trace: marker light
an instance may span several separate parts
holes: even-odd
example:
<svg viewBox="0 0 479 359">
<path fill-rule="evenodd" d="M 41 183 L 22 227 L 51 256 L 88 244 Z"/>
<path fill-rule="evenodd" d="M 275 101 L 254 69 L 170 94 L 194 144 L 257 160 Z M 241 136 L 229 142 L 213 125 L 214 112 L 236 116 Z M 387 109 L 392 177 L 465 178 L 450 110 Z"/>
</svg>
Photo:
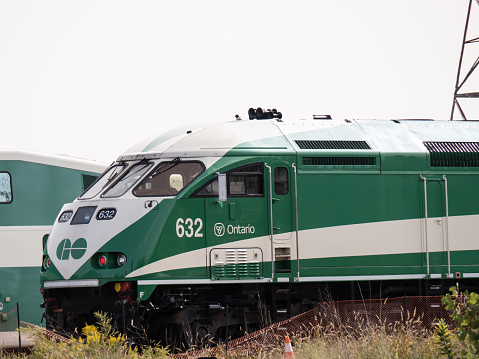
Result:
<svg viewBox="0 0 479 359">
<path fill-rule="evenodd" d="M 119 254 L 117 257 L 117 263 L 119 267 L 120 265 L 120 267 L 124 265 L 125 264 L 127 260 L 126 255 L 122 254 Z"/>
<path fill-rule="evenodd" d="M 103 267 L 104 266 L 105 266 L 107 262 L 107 258 L 106 255 L 102 255 L 99 259 L 99 265 Z"/>
<path fill-rule="evenodd" d="M 51 263 L 51 261 L 49 257 L 48 256 L 44 258 L 43 263 L 43 267 L 46 271 L 48 269 Z"/>
</svg>

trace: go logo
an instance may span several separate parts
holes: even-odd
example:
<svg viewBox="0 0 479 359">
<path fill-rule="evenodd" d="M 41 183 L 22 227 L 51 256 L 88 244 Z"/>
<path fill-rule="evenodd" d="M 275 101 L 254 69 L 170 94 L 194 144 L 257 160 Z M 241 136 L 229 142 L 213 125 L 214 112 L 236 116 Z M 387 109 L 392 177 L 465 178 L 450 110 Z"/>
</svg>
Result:
<svg viewBox="0 0 479 359">
<path fill-rule="evenodd" d="M 70 257 L 70 254 L 73 259 L 79 260 L 85 253 L 87 248 L 87 242 L 84 238 L 80 238 L 75 241 L 72 246 L 70 239 L 66 238 L 59 243 L 56 253 L 59 260 L 68 260 Z"/>
</svg>

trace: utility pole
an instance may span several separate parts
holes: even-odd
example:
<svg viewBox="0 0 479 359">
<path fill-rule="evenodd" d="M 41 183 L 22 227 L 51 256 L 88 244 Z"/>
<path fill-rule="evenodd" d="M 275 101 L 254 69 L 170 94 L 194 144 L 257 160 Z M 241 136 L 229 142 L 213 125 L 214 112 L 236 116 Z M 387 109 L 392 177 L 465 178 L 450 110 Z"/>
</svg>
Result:
<svg viewBox="0 0 479 359">
<path fill-rule="evenodd" d="M 479 92 L 458 93 L 462 87 L 470 77 L 479 64 L 479 56 L 476 60 L 461 81 L 461 75 L 465 50 L 465 45 L 470 45 L 475 43 L 479 43 L 479 37 L 467 39 L 469 23 L 471 15 L 471 9 L 474 1 L 479 7 L 479 0 L 469 0 L 468 10 L 463 38 L 461 51 L 454 94 L 454 98 L 451 113 L 450 120 L 453 121 L 454 113 L 456 106 L 459 111 L 463 120 L 467 120 L 466 115 L 460 105 L 459 100 L 461 98 L 479 98 Z"/>
</svg>

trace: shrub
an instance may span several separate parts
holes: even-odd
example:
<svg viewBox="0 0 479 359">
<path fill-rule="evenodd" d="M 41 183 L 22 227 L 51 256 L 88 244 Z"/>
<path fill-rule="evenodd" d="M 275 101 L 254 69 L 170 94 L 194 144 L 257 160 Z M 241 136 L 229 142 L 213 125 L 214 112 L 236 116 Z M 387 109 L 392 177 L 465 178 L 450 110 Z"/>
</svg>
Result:
<svg viewBox="0 0 479 359">
<path fill-rule="evenodd" d="M 463 347 L 460 353 L 462 357 L 479 356 L 479 295 L 473 292 L 469 293 L 467 290 L 460 294 L 458 286 L 449 288 L 452 294 L 447 294 L 442 300 L 445 309 L 451 312 L 450 316 L 456 322 L 457 326 L 456 336 L 463 345 Z M 453 357 L 455 353 L 452 353 L 449 357 Z"/>
</svg>

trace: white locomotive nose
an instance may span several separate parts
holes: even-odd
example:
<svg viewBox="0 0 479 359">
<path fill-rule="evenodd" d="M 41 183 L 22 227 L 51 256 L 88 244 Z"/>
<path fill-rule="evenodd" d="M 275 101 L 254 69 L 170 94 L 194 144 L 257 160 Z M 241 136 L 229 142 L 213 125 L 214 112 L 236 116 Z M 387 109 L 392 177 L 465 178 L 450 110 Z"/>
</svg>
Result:
<svg viewBox="0 0 479 359">
<path fill-rule="evenodd" d="M 94 256 L 100 248 L 121 232 L 137 221 L 142 217 L 157 207 L 161 200 L 146 200 L 133 197 L 127 199 L 75 201 L 74 204 L 65 205 L 58 220 L 53 227 L 47 243 L 47 250 L 53 263 L 64 279 L 68 279 L 77 272 L 77 270 Z M 121 267 L 126 263 L 126 257 L 117 259 L 116 255 L 112 262 Z M 71 220 L 65 222 L 65 213 L 70 213 Z M 106 263 L 98 263 L 103 267 Z"/>
</svg>

